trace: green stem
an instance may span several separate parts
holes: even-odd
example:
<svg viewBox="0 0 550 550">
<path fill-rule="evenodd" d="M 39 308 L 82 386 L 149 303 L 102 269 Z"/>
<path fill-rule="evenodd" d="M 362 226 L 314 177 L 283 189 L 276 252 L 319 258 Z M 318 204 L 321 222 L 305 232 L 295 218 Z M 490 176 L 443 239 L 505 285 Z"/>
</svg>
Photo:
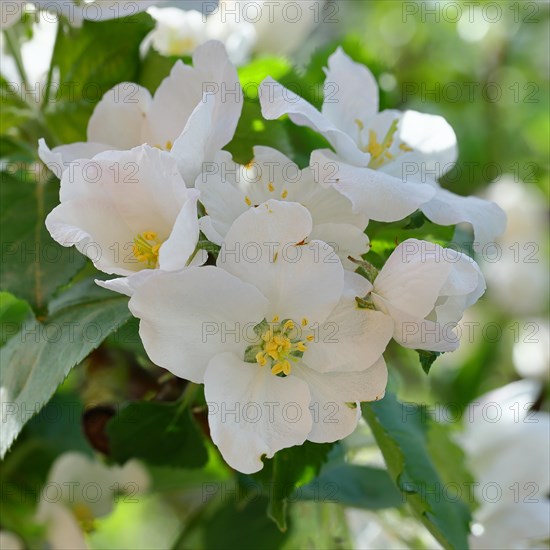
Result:
<svg viewBox="0 0 550 550">
<path fill-rule="evenodd" d="M 61 29 L 62 27 L 60 20 L 57 25 L 56 35 L 54 47 L 52 54 L 52 58 L 50 62 L 50 66 L 48 72 L 45 87 L 44 96 L 42 104 L 42 110 L 48 105 L 50 97 L 54 66 L 55 66 L 54 61 L 56 52 L 58 48 L 59 38 L 62 33 Z"/>
<path fill-rule="evenodd" d="M 181 398 L 176 415 L 178 418 L 183 412 L 189 408 L 193 401 L 197 391 L 199 387 L 199 384 L 189 382 L 186 387 Z"/>
<path fill-rule="evenodd" d="M 15 32 L 14 28 L 8 28 L 4 30 L 6 42 L 7 49 L 14 59 L 19 74 L 23 85 L 25 88 L 29 88 L 28 78 L 26 73 L 21 55 L 20 46 L 18 38 Z"/>
</svg>

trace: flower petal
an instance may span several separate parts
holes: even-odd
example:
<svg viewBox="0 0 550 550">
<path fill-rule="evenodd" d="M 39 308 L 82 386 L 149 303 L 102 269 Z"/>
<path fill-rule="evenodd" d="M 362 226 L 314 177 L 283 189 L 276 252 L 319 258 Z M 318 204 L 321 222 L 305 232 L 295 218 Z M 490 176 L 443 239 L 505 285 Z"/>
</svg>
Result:
<svg viewBox="0 0 550 550">
<path fill-rule="evenodd" d="M 382 312 L 359 308 L 355 296 L 363 297 L 371 290 L 372 286 L 368 281 L 356 273 L 346 272 L 345 277 L 346 284 L 340 301 L 325 321 L 314 332 L 315 339 L 310 343 L 303 357 L 303 361 L 312 369 L 321 372 L 354 372 L 363 370 L 376 362 L 383 353 L 393 334 L 393 321 Z"/>
<path fill-rule="evenodd" d="M 383 136 L 389 129 L 392 120 L 398 119 L 398 126 L 390 151 L 395 159 L 383 165 L 380 170 L 396 177 L 407 183 L 426 183 L 432 180 L 437 180 L 452 169 L 458 157 L 458 152 L 456 135 L 453 129 L 443 117 L 410 110 L 406 111 L 387 110 L 378 114 L 370 123 L 370 127 L 376 131 L 378 136 Z M 400 149 L 404 145 L 413 150 L 404 152 Z"/>
<path fill-rule="evenodd" d="M 361 415 L 361 410 L 357 402 L 373 401 L 381 399 L 384 395 L 388 376 L 386 365 L 383 358 L 379 358 L 371 367 L 359 372 L 338 372 L 322 373 L 304 366 L 297 367 L 293 370 L 293 374 L 307 383 L 311 393 L 311 401 L 310 408 L 312 412 L 313 422 L 312 430 L 308 436 L 308 440 L 319 443 L 337 441 L 347 436 L 353 432 Z M 356 406 L 351 408 L 348 403 Z"/>
<path fill-rule="evenodd" d="M 152 101 L 151 95 L 147 89 L 134 83 L 124 82 L 115 86 L 107 92 L 96 106 L 88 124 L 87 136 L 89 142 L 107 143 L 113 149 L 129 149 L 147 142 L 148 136 L 147 115 L 151 107 Z M 149 143 L 153 146 L 157 144 Z"/>
<path fill-rule="evenodd" d="M 199 229 L 197 209 L 197 203 L 200 193 L 194 189 L 188 189 L 188 196 L 184 202 L 180 212 L 177 217 L 169 237 L 161 246 L 159 252 L 159 268 L 168 271 L 174 271 L 185 268 L 197 245 L 199 237 Z"/>
<path fill-rule="evenodd" d="M 331 186 L 350 200 L 353 206 L 354 212 L 359 212 L 374 220 L 389 222 L 403 219 L 428 201 L 436 194 L 431 185 L 404 183 L 399 179 L 378 170 L 357 167 L 341 162 L 330 150 L 317 150 L 312 153 L 311 164 L 318 166 L 320 183 L 325 186 Z"/>
<path fill-rule="evenodd" d="M 250 474 L 263 469 L 262 455 L 271 458 L 280 449 L 302 444 L 313 426 L 309 409 L 310 393 L 307 384 L 294 376 L 280 377 L 272 375 L 268 368 L 244 362 L 232 353 L 223 353 L 212 358 L 208 365 L 205 376 L 205 396 L 209 409 L 209 422 L 212 439 L 229 465 L 242 473 Z"/>
<path fill-rule="evenodd" d="M 186 65 L 180 60 L 174 65 L 169 76 L 164 80 L 156 91 L 153 104 L 150 111 L 150 119 L 153 126 L 153 134 L 159 136 L 158 139 L 174 141 L 178 138 L 194 110 L 203 99 L 203 95 L 213 95 L 215 99 L 212 116 L 213 126 L 211 137 L 211 146 L 216 150 L 222 149 L 233 138 L 243 106 L 243 96 L 236 69 L 231 63 L 222 42 L 209 41 L 196 48 L 193 57 L 193 67 Z"/>
<path fill-rule="evenodd" d="M 203 163 L 207 161 L 213 161 L 216 153 L 212 145 L 212 141 L 215 137 L 215 128 L 213 122 L 213 115 L 216 97 L 205 95 L 192 112 L 182 132 L 175 141 L 171 150 L 171 154 L 177 161 L 178 167 L 187 187 L 193 187 L 197 178 L 204 168 Z"/>
<path fill-rule="evenodd" d="M 436 244 L 414 239 L 408 239 L 397 247 L 388 259 L 374 282 L 373 295 L 380 296 L 399 309 L 415 317 L 424 318 L 432 311 L 443 287 L 450 275 L 453 268 L 453 263 L 448 261 L 445 249 Z"/>
<path fill-rule="evenodd" d="M 260 86 L 260 100 L 263 116 L 268 120 L 276 119 L 288 113 L 290 119 L 297 125 L 309 127 L 324 136 L 335 149 L 342 158 L 351 163 L 362 166 L 368 164 L 370 155 L 361 151 L 355 142 L 349 135 L 338 128 L 314 107 L 308 102 L 293 92 L 285 88 L 270 77 L 267 77 Z"/>
<path fill-rule="evenodd" d="M 474 196 L 465 197 L 457 195 L 446 190 L 438 188 L 435 197 L 420 208 L 431 221 L 440 225 L 452 225 L 463 222 L 471 223 L 474 233 L 473 249 L 478 252 L 482 250 L 483 246 L 494 241 L 496 237 L 504 232 L 506 225 L 506 214 L 497 204 Z"/>
<path fill-rule="evenodd" d="M 350 136 L 355 135 L 359 129 L 355 120 L 366 121 L 378 113 L 378 103 L 379 95 L 378 88 L 375 78 L 367 67 L 353 61 L 339 46 L 335 53 L 329 57 L 325 83 L 325 99 L 322 109 L 322 114 L 338 128 Z"/>
<path fill-rule="evenodd" d="M 243 280 L 255 285 L 270 300 L 270 315 L 299 320 L 305 317 L 312 322 L 323 322 L 339 301 L 344 283 L 344 270 L 332 247 L 320 241 L 312 241 L 303 245 L 312 228 L 311 216 L 306 208 L 296 203 L 271 200 L 255 208 L 249 209 L 235 221 L 227 235 L 216 264 Z"/>
<path fill-rule="evenodd" d="M 90 159 L 100 153 L 110 150 L 112 147 L 103 143 L 87 142 L 79 142 L 67 145 L 62 145 L 50 150 L 43 137 L 39 141 L 38 155 L 43 162 L 60 180 L 65 169 L 73 162 L 78 159 Z"/>
<path fill-rule="evenodd" d="M 189 268 L 180 272 L 165 272 L 158 270 L 135 290 L 129 304 L 132 314 L 140 319 L 140 335 L 147 353 L 153 362 L 178 376 L 202 384 L 207 364 L 217 353 L 232 352 L 243 358 L 248 343 L 247 338 L 253 327 L 266 317 L 267 301 L 255 287 L 240 280 L 221 269 L 210 266 Z"/>
</svg>

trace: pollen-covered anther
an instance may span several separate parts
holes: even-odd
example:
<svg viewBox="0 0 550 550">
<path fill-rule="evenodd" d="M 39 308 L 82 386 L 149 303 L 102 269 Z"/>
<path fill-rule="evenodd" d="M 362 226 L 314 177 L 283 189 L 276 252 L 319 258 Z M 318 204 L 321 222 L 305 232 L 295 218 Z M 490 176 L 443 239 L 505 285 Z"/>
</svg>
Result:
<svg viewBox="0 0 550 550">
<path fill-rule="evenodd" d="M 292 362 L 297 362 L 307 350 L 307 343 L 299 338 L 299 325 L 291 319 L 286 319 L 279 323 L 279 316 L 274 316 L 271 323 L 267 323 L 265 320 L 257 326 L 257 333 L 260 339 L 259 343 L 249 347 L 247 351 L 248 360 L 254 359 L 257 364 L 261 366 L 269 365 L 272 374 L 288 376 L 291 372 L 292 368 Z"/>
<path fill-rule="evenodd" d="M 158 238 L 158 234 L 153 231 L 146 231 L 134 237 L 134 242 L 132 250 L 135 258 L 140 262 L 144 263 L 147 268 L 155 269 L 158 265 L 158 259 L 160 248 L 162 243 Z"/>
</svg>

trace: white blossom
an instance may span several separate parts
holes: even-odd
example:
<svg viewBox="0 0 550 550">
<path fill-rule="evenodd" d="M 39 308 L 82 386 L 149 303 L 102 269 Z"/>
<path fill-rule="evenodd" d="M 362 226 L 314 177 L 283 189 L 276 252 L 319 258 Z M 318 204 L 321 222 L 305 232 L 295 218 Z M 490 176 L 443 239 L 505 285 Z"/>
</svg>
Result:
<svg viewBox="0 0 550 550">
<path fill-rule="evenodd" d="M 318 165 L 321 180 L 326 185 L 331 185 L 351 200 L 356 210 L 375 220 L 388 222 L 401 219 L 420 208 L 430 220 L 441 225 L 452 225 L 462 222 L 470 223 L 474 229 L 476 249 L 490 241 L 505 229 L 505 215 L 496 204 L 474 197 L 461 197 L 441 188 L 436 180 L 452 168 L 457 158 L 456 136 L 447 122 L 440 116 L 408 111 L 386 110 L 378 113 L 378 88 L 371 72 L 364 66 L 354 62 L 340 48 L 329 58 L 325 88 L 325 98 L 321 112 L 299 96 L 268 77 L 262 84 L 260 97 L 263 115 L 268 119 L 275 119 L 287 113 L 294 123 L 312 128 L 326 138 L 336 152 L 325 150 L 313 151 L 311 162 Z"/>
<path fill-rule="evenodd" d="M 209 160 L 232 139 L 242 110 L 242 92 L 236 70 L 229 60 L 223 44 L 210 40 L 195 50 L 192 67 L 178 60 L 173 67 L 169 76 L 163 80 L 153 96 L 143 87 L 133 83 L 120 83 L 108 92 L 96 106 L 88 124 L 87 141 L 56 147 L 50 151 L 44 140 L 40 140 L 39 154 L 44 163 L 59 177 L 67 166 L 74 160 L 92 157 L 98 153 L 110 150 L 126 150 L 144 144 L 171 152 L 177 160 L 186 183 L 191 187 L 203 161 Z"/>
<path fill-rule="evenodd" d="M 359 275 L 345 271 L 331 247 L 320 241 L 305 243 L 312 230 L 312 218 L 307 209 L 296 203 L 271 200 L 245 212 L 235 221 L 227 234 L 215 267 L 195 267 L 172 273 L 157 271 L 137 288 L 130 301 L 130 311 L 140 319 L 140 335 L 150 359 L 180 377 L 204 384 L 212 438 L 229 464 L 245 474 L 262 469 L 261 456 L 272 457 L 276 451 L 305 441 L 324 442 L 341 439 L 353 431 L 361 414 L 356 402 L 378 399 L 383 396 L 387 377 L 385 364 L 381 356 L 393 332 L 392 320 L 382 313 L 358 308 L 355 298 L 371 290 L 371 284 Z"/>
<path fill-rule="evenodd" d="M 89 161 L 85 160 L 76 161 L 64 172 L 61 180 L 60 203 L 47 217 L 46 226 L 54 239 L 64 246 L 75 246 L 82 253 L 90 258 L 98 269 L 106 273 L 125 277 L 99 284 L 130 295 L 132 284 L 140 281 L 155 269 L 181 270 L 193 261 L 201 263 L 207 258 L 200 252 L 194 256 L 199 234 L 197 214 L 198 191 L 186 187 L 178 171 L 176 162 L 168 153 L 144 145 L 128 151 L 111 151 L 99 154 Z"/>
<path fill-rule="evenodd" d="M 374 281 L 372 292 L 368 297 L 376 308 L 390 316 L 394 323 L 394 339 L 405 347 L 443 352 L 455 350 L 460 343 L 455 329 L 466 308 L 474 304 L 485 291 L 485 281 L 475 261 L 467 256 L 452 249 L 445 249 L 436 244 L 409 238 L 399 245 L 388 259 Z"/>
<path fill-rule="evenodd" d="M 222 152 L 211 166 L 206 168 L 196 181 L 196 186 L 201 192 L 201 201 L 208 214 L 200 220 L 202 229 L 208 239 L 217 244 L 221 244 L 232 224 L 240 215 L 251 207 L 265 202 L 271 198 L 299 203 L 308 208 L 313 220 L 313 228 L 309 238 L 320 240 L 331 244 L 346 267 L 354 266 L 346 259 L 350 256 L 359 257 L 368 251 L 368 237 L 363 233 L 368 221 L 366 217 L 352 212 L 352 206 L 349 200 L 331 188 L 323 188 L 315 179 L 315 172 L 309 167 L 302 170 L 286 156 L 272 148 L 256 146 L 254 150 L 254 158 L 245 166 L 236 164 L 229 153 Z"/>
</svg>

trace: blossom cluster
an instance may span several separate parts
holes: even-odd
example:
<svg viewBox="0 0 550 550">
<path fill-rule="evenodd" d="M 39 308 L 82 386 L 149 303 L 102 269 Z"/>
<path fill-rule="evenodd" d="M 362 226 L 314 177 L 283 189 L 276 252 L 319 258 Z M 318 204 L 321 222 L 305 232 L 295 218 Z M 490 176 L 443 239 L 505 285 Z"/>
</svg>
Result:
<svg viewBox="0 0 550 550">
<path fill-rule="evenodd" d="M 480 247 L 504 230 L 505 216 L 496 205 L 478 198 L 457 196 L 438 185 L 438 166 L 450 167 L 457 159 L 456 135 L 444 118 L 412 111 L 378 110 L 378 87 L 369 69 L 351 60 L 340 48 L 329 58 L 325 84 L 330 90 L 320 111 L 269 77 L 259 87 L 262 114 L 267 121 L 287 115 L 294 124 L 308 127 L 325 138 L 332 149 L 314 150 L 309 165 L 302 169 L 278 150 L 257 145 L 250 163 L 239 165 L 224 148 L 233 140 L 243 107 L 243 95 L 236 70 L 221 42 L 209 41 L 194 49 L 191 66 L 178 60 L 154 94 L 134 83 L 120 83 L 103 96 L 88 123 L 87 141 L 51 148 L 41 139 L 39 156 L 61 179 L 60 202 L 45 221 L 52 238 L 64 246 L 74 246 L 93 261 L 96 268 L 117 278 L 96 281 L 102 286 L 130 297 L 129 309 L 140 321 L 140 336 L 151 360 L 175 375 L 205 386 L 211 436 L 229 465 L 245 474 L 258 471 L 278 450 L 308 441 L 334 442 L 352 433 L 360 417 L 359 403 L 383 398 L 388 376 L 383 354 L 391 338 L 406 348 L 444 352 L 453 351 L 459 344 L 454 330 L 465 309 L 477 301 L 485 289 L 485 281 L 475 261 L 464 253 L 412 238 L 399 243 L 380 271 L 362 258 L 369 250 L 368 221 L 397 222 L 419 210 L 435 224 L 452 225 L 465 221 L 473 226 L 475 241 Z"/>
</svg>

